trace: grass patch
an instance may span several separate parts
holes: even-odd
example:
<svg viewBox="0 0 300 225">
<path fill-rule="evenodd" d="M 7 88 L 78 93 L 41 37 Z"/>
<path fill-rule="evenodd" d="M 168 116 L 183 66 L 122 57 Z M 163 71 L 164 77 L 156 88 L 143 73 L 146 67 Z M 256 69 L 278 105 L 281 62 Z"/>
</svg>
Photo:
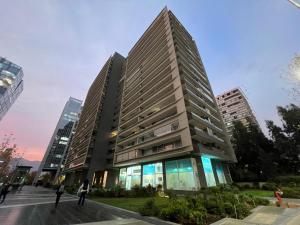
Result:
<svg viewBox="0 0 300 225">
<path fill-rule="evenodd" d="M 274 192 L 272 191 L 267 190 L 251 189 L 247 189 L 249 190 L 245 190 L 241 191 L 241 193 L 251 195 L 257 197 L 274 197 Z"/>
<path fill-rule="evenodd" d="M 125 209 L 128 210 L 138 212 L 139 209 L 144 205 L 147 200 L 152 199 L 151 197 L 137 198 L 107 198 L 97 197 L 93 197 L 92 200 L 102 203 Z M 166 198 L 155 197 L 155 201 L 158 207 L 162 209 L 168 205 L 168 199 Z"/>
</svg>

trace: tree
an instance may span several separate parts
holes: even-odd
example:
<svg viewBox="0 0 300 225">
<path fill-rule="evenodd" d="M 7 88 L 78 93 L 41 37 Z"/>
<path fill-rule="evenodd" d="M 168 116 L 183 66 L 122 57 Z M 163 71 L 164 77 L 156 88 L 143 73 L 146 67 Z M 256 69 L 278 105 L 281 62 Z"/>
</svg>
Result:
<svg viewBox="0 0 300 225">
<path fill-rule="evenodd" d="M 254 124 L 250 123 L 247 127 L 237 120 L 234 125 L 232 140 L 233 147 L 238 161 L 233 167 L 232 171 L 232 176 L 234 181 L 262 181 L 267 179 L 276 175 L 276 166 L 273 162 L 274 155 L 273 154 L 273 146 L 272 141 L 266 138 L 260 129 Z"/>
<path fill-rule="evenodd" d="M 284 174 L 300 174 L 300 108 L 293 104 L 288 105 L 290 106 L 284 107 L 277 107 L 277 110 L 282 122 L 282 127 L 275 125 L 273 121 L 266 121 L 267 126 L 269 130 L 270 135 L 274 143 L 276 155 L 275 161 L 278 163 L 279 171 Z"/>
<path fill-rule="evenodd" d="M 4 180 L 5 179 L 9 176 L 10 170 L 10 163 L 13 158 L 15 151 L 15 149 L 13 148 L 6 148 L 1 150 L 0 151 L 0 157 L 1 161 L 0 166 L 0 180 Z"/>
<path fill-rule="evenodd" d="M 288 86 L 287 90 L 293 99 L 295 101 L 300 103 L 300 56 L 299 54 L 295 54 L 295 55 L 291 60 L 286 71 L 285 69 L 283 73 L 281 76 L 285 81 L 287 81 Z"/>
<path fill-rule="evenodd" d="M 37 171 L 33 171 L 27 174 L 25 183 L 29 185 L 31 185 L 33 183 L 34 179 L 37 174 Z"/>
</svg>

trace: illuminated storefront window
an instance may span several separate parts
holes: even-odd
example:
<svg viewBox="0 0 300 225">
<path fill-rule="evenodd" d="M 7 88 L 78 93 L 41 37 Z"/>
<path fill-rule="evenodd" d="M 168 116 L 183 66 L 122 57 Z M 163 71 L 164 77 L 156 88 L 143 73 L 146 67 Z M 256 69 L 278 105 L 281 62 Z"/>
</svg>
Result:
<svg viewBox="0 0 300 225">
<path fill-rule="evenodd" d="M 155 187 L 160 184 L 161 185 L 163 185 L 163 176 L 162 163 L 160 162 L 157 163 L 144 165 L 143 166 L 143 186 L 151 185 L 151 186 Z"/>
<path fill-rule="evenodd" d="M 216 165 L 216 172 L 218 177 L 219 183 L 224 184 L 226 183 L 226 179 L 225 176 L 221 162 L 218 162 Z"/>
<path fill-rule="evenodd" d="M 126 168 L 122 168 L 121 170 L 120 168 L 119 181 L 119 185 L 124 188 L 125 188 L 126 184 Z"/>
<path fill-rule="evenodd" d="M 216 183 L 213 171 L 213 166 L 212 168 L 211 160 L 210 158 L 206 156 L 202 156 L 201 158 L 203 166 L 205 176 L 207 184 L 208 187 L 215 186 L 216 186 Z"/>
<path fill-rule="evenodd" d="M 189 159 L 182 159 L 178 160 L 166 161 L 166 181 L 167 187 L 168 189 L 181 190 L 196 190 L 199 188 L 196 176 L 196 171 L 193 167 L 192 159 L 188 158 Z"/>
<path fill-rule="evenodd" d="M 124 168 L 120 169 L 119 180 L 119 185 L 126 188 L 128 190 L 130 190 L 133 186 L 137 185 L 140 186 L 141 176 L 141 166 L 139 165 L 135 166 L 133 166 L 126 168 Z"/>
</svg>

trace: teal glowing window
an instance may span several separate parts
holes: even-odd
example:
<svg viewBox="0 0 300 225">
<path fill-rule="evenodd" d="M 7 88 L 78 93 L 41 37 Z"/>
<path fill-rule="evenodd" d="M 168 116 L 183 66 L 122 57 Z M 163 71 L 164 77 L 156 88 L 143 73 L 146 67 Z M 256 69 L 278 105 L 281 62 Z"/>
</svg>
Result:
<svg viewBox="0 0 300 225">
<path fill-rule="evenodd" d="M 181 159 L 183 160 L 178 160 L 178 168 L 179 172 L 193 172 L 192 163 L 191 164 L 191 159 Z"/>
<path fill-rule="evenodd" d="M 167 161 L 166 164 L 166 173 L 178 173 L 177 162 L 177 160 L 172 160 L 174 161 Z"/>
<path fill-rule="evenodd" d="M 153 174 L 155 173 L 155 165 L 153 164 L 147 164 L 149 165 L 144 165 L 143 168 L 143 173 L 144 175 Z"/>
<path fill-rule="evenodd" d="M 202 156 L 201 158 L 203 167 L 206 180 L 207 184 L 208 187 L 215 186 L 216 186 L 216 183 L 213 171 L 213 166 L 212 168 L 211 160 L 210 158 L 206 156 Z"/>
<path fill-rule="evenodd" d="M 226 183 L 226 180 L 222 165 L 221 166 L 221 162 L 218 162 L 216 165 L 216 172 L 218 177 L 219 183 L 224 184 Z"/>
<path fill-rule="evenodd" d="M 166 169 L 166 179 L 167 187 L 168 189 L 181 190 L 196 190 L 198 189 L 197 176 L 194 172 L 194 171 L 191 158 L 186 158 L 188 159 L 182 159 L 176 160 L 166 161 L 165 165 Z"/>
<path fill-rule="evenodd" d="M 161 162 L 157 162 L 159 163 L 149 164 L 143 165 L 143 170 L 142 185 L 145 186 L 151 185 L 151 186 L 155 187 L 160 184 L 161 185 L 163 185 L 163 177 L 162 168 L 162 164 Z"/>
</svg>

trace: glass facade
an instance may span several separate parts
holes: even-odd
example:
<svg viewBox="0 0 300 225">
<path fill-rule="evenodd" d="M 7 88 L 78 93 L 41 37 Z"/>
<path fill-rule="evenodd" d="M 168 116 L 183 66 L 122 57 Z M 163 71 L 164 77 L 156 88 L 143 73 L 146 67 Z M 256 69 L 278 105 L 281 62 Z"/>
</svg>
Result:
<svg viewBox="0 0 300 225">
<path fill-rule="evenodd" d="M 207 184 L 208 187 L 215 186 L 216 186 L 216 182 L 211 161 L 211 160 L 212 159 L 207 156 L 202 156 L 201 158 L 204 172 Z"/>
<path fill-rule="evenodd" d="M 226 180 L 222 164 L 220 163 L 222 162 L 217 162 L 216 167 L 216 172 L 218 177 L 219 183 L 224 184 L 226 183 Z"/>
<path fill-rule="evenodd" d="M 200 189 L 200 185 L 199 176 L 202 174 L 198 174 L 197 164 L 195 158 L 186 158 L 182 159 L 170 160 L 165 161 L 165 172 L 163 169 L 163 162 L 158 162 L 141 165 L 130 166 L 130 167 L 120 169 L 119 178 L 119 185 L 129 190 L 135 185 L 144 186 L 150 185 L 154 187 L 160 184 L 164 186 L 164 182 L 167 189 L 179 190 L 192 191 L 196 191 Z M 210 156 L 205 155 L 201 157 L 206 183 L 208 187 L 217 186 L 217 177 L 220 184 L 226 184 L 226 178 L 223 169 L 222 162 Z M 165 180 L 164 180 L 164 172 L 165 174 Z M 211 161 L 214 160 L 214 163 Z"/>
<path fill-rule="evenodd" d="M 47 171 L 52 173 L 55 181 L 58 176 L 61 170 L 64 166 L 67 153 L 68 147 L 76 121 L 79 119 L 79 115 L 81 110 L 82 101 L 74 98 L 70 97 L 64 108 L 51 139 L 48 146 L 47 150 L 41 163 L 39 168 L 34 182 L 36 182 L 43 171 Z"/>
<path fill-rule="evenodd" d="M 125 168 L 120 169 L 119 180 L 119 185 L 120 185 L 128 190 L 137 185 L 138 186 L 142 185 L 141 184 L 141 165 L 135 165 L 137 166 L 133 166 Z"/>
<path fill-rule="evenodd" d="M 45 154 L 46 160 L 45 158 L 45 163 L 42 170 L 51 169 L 57 169 L 63 162 L 68 144 L 71 137 L 72 132 L 74 124 L 78 119 L 78 115 L 81 109 L 82 101 L 78 100 L 74 98 L 70 97 L 70 98 L 66 104 L 57 125 L 56 129 L 48 147 L 48 154 Z"/>
<path fill-rule="evenodd" d="M 192 161 L 195 159 L 188 158 L 186 159 L 182 159 L 176 160 L 166 161 L 165 168 L 166 166 L 166 179 L 167 189 L 182 190 L 198 190 L 199 188 L 197 176 L 197 171 L 195 167 L 195 163 Z"/>
<path fill-rule="evenodd" d="M 22 68 L 15 64 L 9 61 L 4 58 L 0 57 L 0 120 L 2 119 L 12 105 L 23 90 L 23 73 Z"/>
<path fill-rule="evenodd" d="M 143 181 L 142 185 L 145 186 L 150 185 L 154 187 L 155 187 L 160 184 L 161 185 L 163 185 L 163 166 L 161 162 L 156 163 L 143 165 Z"/>
</svg>

